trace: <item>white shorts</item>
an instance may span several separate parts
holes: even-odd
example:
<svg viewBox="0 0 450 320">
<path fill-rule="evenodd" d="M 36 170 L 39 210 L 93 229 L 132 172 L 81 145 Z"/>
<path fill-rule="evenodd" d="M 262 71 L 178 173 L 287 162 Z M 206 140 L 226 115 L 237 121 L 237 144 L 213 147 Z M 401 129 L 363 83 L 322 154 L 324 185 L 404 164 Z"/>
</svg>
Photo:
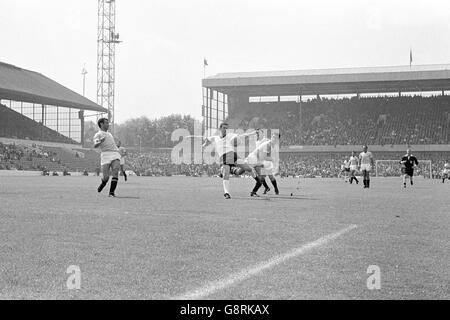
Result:
<svg viewBox="0 0 450 320">
<path fill-rule="evenodd" d="M 357 171 L 358 167 L 357 165 L 351 165 L 350 168 L 351 171 Z"/>
<path fill-rule="evenodd" d="M 448 175 L 450 173 L 450 169 L 444 169 L 443 172 L 443 174 Z"/>
<path fill-rule="evenodd" d="M 274 175 L 275 169 L 276 169 L 273 162 L 265 160 L 262 164 L 263 164 L 263 168 L 261 170 L 261 174 L 264 175 Z"/>
<path fill-rule="evenodd" d="M 243 162 L 251 166 L 261 165 L 261 163 L 259 162 L 257 157 L 256 154 L 251 153 Z"/>
<path fill-rule="evenodd" d="M 115 160 L 121 160 L 121 156 L 119 152 L 113 151 L 108 151 L 106 152 L 102 152 L 101 155 L 101 166 L 108 164 L 110 164 Z"/>
<path fill-rule="evenodd" d="M 125 157 L 121 157 L 120 162 L 121 165 L 125 165 Z"/>
<path fill-rule="evenodd" d="M 371 170 L 371 165 L 369 164 L 361 164 L 361 169 L 359 170 L 364 171 L 364 170 L 370 172 Z"/>
</svg>

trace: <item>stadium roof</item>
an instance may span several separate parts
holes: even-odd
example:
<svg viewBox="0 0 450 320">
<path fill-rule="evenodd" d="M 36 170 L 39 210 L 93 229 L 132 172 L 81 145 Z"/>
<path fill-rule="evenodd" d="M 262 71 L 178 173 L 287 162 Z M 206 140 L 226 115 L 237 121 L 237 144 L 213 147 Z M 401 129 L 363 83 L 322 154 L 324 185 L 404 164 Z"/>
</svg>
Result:
<svg viewBox="0 0 450 320">
<path fill-rule="evenodd" d="M 429 65 L 378 67 L 349 68 L 302 70 L 231 73 L 223 73 L 203 79 L 202 83 L 204 87 L 210 88 L 227 94 L 238 93 L 245 93 L 255 96 L 297 95 L 336 94 L 365 93 L 433 91 L 450 90 L 450 64 Z"/>
<path fill-rule="evenodd" d="M 0 62 L 0 99 L 19 101 L 39 104 L 73 108 L 84 110 L 95 111 L 106 113 L 107 109 L 104 108 L 84 97 L 39 73 L 27 70 L 8 64 Z"/>
</svg>

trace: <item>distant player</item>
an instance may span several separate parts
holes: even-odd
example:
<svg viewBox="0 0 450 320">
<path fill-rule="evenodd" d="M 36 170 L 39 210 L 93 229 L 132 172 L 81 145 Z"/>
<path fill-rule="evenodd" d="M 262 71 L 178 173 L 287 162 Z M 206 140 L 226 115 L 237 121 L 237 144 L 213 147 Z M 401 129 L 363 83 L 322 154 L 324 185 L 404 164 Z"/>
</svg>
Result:
<svg viewBox="0 0 450 320">
<path fill-rule="evenodd" d="M 264 167 L 264 174 L 260 176 L 260 180 L 265 189 L 263 194 L 267 194 L 271 190 L 268 185 L 265 179 L 266 175 L 268 175 L 271 182 L 274 188 L 275 194 L 278 195 L 279 191 L 276 179 L 272 171 L 273 167 L 272 159 L 268 155 L 266 151 L 260 148 L 263 143 L 269 139 L 264 138 L 264 132 L 261 130 L 257 130 L 256 135 L 257 135 L 256 146 L 255 150 L 260 150 L 256 152 L 257 163 L 261 163 L 262 167 L 258 167 L 255 169 L 260 170 Z M 258 185 L 258 181 L 255 187 L 250 196 L 256 196 L 258 190 L 255 191 Z"/>
<path fill-rule="evenodd" d="M 419 165 L 417 158 L 411 154 L 411 150 L 407 148 L 407 155 L 403 156 L 400 162 L 402 164 L 402 168 L 403 184 L 405 189 L 406 187 L 406 180 L 409 176 L 411 186 L 413 185 L 414 167 Z"/>
<path fill-rule="evenodd" d="M 351 185 L 354 179 L 356 182 L 356 184 L 359 184 L 359 180 L 356 177 L 356 172 L 358 168 L 358 159 L 355 155 L 355 153 L 353 150 L 348 162 L 350 166 L 350 179 L 349 181 Z"/>
<path fill-rule="evenodd" d="M 124 177 L 125 181 L 127 181 L 127 177 L 126 173 L 124 169 L 125 161 L 126 155 L 127 157 L 127 152 L 125 148 L 121 146 L 121 142 L 122 141 L 118 140 L 117 145 L 119 152 L 121 156 L 120 163 L 120 170 L 122 173 Z"/>
<path fill-rule="evenodd" d="M 368 146 L 364 144 L 363 148 L 363 152 L 360 153 L 359 158 L 359 170 L 362 172 L 363 176 L 364 188 L 369 188 L 370 186 L 370 173 L 372 169 L 374 166 L 374 161 L 372 153 L 368 151 Z"/>
<path fill-rule="evenodd" d="M 102 118 L 98 120 L 98 125 L 100 129 L 95 135 L 93 139 L 94 141 L 94 148 L 100 148 L 101 152 L 101 165 L 103 176 L 100 186 L 98 188 L 98 192 L 101 192 L 108 182 L 111 169 L 112 180 L 111 182 L 109 196 L 111 197 L 115 197 L 115 192 L 118 182 L 118 176 L 120 167 L 120 163 L 121 155 L 112 135 L 108 132 L 109 126 L 109 122 L 107 118 Z"/>
<path fill-rule="evenodd" d="M 450 179 L 449 176 L 450 178 L 450 165 L 447 161 L 444 165 L 444 168 L 442 172 L 442 183 L 445 183 L 445 179 Z"/>
</svg>

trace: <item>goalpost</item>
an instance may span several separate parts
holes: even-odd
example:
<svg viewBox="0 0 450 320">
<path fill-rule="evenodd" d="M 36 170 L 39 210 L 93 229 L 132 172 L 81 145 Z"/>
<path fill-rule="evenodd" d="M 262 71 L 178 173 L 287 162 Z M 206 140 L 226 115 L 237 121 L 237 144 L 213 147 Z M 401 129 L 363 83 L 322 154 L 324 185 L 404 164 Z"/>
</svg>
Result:
<svg viewBox="0 0 450 320">
<path fill-rule="evenodd" d="M 398 177 L 402 175 L 402 167 L 399 160 L 375 160 L 376 167 L 375 168 L 375 173 L 376 177 Z M 415 167 L 414 174 L 416 176 L 423 176 L 424 178 L 428 178 L 432 179 L 432 160 L 418 160 L 420 166 Z"/>
</svg>

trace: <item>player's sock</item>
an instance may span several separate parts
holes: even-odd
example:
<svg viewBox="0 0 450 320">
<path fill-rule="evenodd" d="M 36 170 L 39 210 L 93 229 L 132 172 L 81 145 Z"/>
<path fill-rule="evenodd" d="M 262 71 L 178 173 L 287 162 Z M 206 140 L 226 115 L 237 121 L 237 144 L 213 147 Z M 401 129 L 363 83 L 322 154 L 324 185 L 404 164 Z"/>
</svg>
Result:
<svg viewBox="0 0 450 320">
<path fill-rule="evenodd" d="M 367 180 L 367 188 L 370 188 L 370 180 Z"/>
<path fill-rule="evenodd" d="M 100 186 L 98 188 L 98 192 L 100 193 L 106 185 L 108 182 L 109 178 L 105 180 L 102 179 L 101 182 Z"/>
<path fill-rule="evenodd" d="M 112 195 L 116 194 L 115 193 L 116 188 L 118 183 L 118 179 L 117 177 L 113 177 L 111 181 L 110 190 L 109 194 Z"/>
<path fill-rule="evenodd" d="M 124 170 L 123 173 L 125 181 L 127 181 L 127 176 Z"/>
<path fill-rule="evenodd" d="M 350 177 L 349 183 L 352 184 L 353 182 L 354 177 Z"/>
<path fill-rule="evenodd" d="M 355 177 L 353 177 L 357 184 L 359 183 L 359 180 Z"/>
<path fill-rule="evenodd" d="M 406 182 L 404 182 L 404 188 L 406 188 Z"/>
<path fill-rule="evenodd" d="M 278 185 L 277 187 L 277 182 L 274 178 L 273 181 L 271 178 L 271 182 L 274 187 L 276 195 L 277 194 L 279 194 Z"/>
<path fill-rule="evenodd" d="M 413 184 L 413 180 L 410 181 L 412 187 Z"/>
<path fill-rule="evenodd" d="M 255 178 L 254 178 L 256 182 L 255 186 L 252 191 L 252 194 L 256 194 L 260 188 L 263 184 L 261 180 L 261 178 L 257 177 Z"/>
<path fill-rule="evenodd" d="M 267 183 L 265 178 L 261 178 L 262 183 L 264 187 L 266 190 L 270 190 L 270 189 Z"/>
<path fill-rule="evenodd" d="M 229 194 L 230 185 L 230 181 L 228 180 L 223 180 L 223 184 L 224 194 Z"/>
</svg>

